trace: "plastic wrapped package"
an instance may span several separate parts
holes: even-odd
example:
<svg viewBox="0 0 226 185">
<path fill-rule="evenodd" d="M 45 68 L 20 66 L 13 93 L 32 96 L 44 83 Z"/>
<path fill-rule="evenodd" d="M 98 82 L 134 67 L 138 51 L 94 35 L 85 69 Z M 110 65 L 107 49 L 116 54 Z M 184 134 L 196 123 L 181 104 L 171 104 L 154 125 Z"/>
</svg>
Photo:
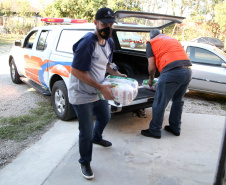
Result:
<svg viewBox="0 0 226 185">
<path fill-rule="evenodd" d="M 129 105 L 136 97 L 138 93 L 138 83 L 135 79 L 122 77 L 110 75 L 105 78 L 105 79 L 102 83 L 103 85 L 112 84 L 116 86 L 110 89 L 115 99 L 114 100 L 114 101 L 109 100 L 109 104 L 116 106 L 122 106 Z M 104 99 L 103 95 L 99 92 L 99 97 L 100 99 Z"/>
<path fill-rule="evenodd" d="M 149 79 L 147 79 L 143 80 L 143 81 L 142 85 L 146 88 L 153 91 L 156 91 L 156 87 L 158 80 L 158 78 L 154 78 L 153 83 L 152 81 L 152 86 L 150 87 L 148 83 L 149 81 Z"/>
</svg>

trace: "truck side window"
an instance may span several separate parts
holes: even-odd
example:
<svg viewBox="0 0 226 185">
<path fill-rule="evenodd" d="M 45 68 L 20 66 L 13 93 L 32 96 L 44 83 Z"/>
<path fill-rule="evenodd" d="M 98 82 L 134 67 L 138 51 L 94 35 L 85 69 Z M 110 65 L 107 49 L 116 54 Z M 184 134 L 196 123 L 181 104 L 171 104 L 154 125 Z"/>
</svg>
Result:
<svg viewBox="0 0 226 185">
<path fill-rule="evenodd" d="M 37 45 L 37 49 L 36 47 L 37 50 L 42 50 L 42 51 L 46 49 L 48 41 L 50 31 L 49 30 L 45 30 L 41 32 Z"/>
<path fill-rule="evenodd" d="M 30 49 L 32 49 L 34 41 L 36 37 L 37 33 L 37 31 L 34 31 L 30 33 L 25 39 L 23 47 Z"/>
<path fill-rule="evenodd" d="M 60 52 L 71 53 L 71 54 L 73 53 L 72 48 L 74 44 L 88 32 L 91 30 L 68 30 L 64 29 L 66 30 L 62 30 L 59 40 L 56 50 Z"/>
</svg>

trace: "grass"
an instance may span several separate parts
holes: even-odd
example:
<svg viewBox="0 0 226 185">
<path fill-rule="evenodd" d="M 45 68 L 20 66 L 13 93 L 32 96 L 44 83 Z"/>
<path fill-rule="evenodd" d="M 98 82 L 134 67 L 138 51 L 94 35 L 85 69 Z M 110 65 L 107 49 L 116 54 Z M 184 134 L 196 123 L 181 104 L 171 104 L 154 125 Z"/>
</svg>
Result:
<svg viewBox="0 0 226 185">
<path fill-rule="evenodd" d="M 11 34 L 0 34 L 0 46 L 3 45 L 13 44 L 15 40 L 23 40 L 24 38 L 25 37 L 21 35 Z"/>
<path fill-rule="evenodd" d="M 219 95 L 208 93 L 206 93 L 200 92 L 191 91 L 184 96 L 189 97 L 191 98 L 205 100 L 211 102 L 215 103 L 214 102 L 221 104 L 221 108 L 224 110 L 226 110 L 226 96 L 224 95 Z"/>
<path fill-rule="evenodd" d="M 30 136 L 38 132 L 43 130 L 55 120 L 56 120 L 56 115 L 52 108 L 51 103 L 44 102 L 40 102 L 38 108 L 30 110 L 30 113 L 28 114 L 15 117 L 3 118 L 0 121 L 0 138 L 3 139 L 9 139 L 17 141 L 21 141 L 26 139 Z"/>
</svg>

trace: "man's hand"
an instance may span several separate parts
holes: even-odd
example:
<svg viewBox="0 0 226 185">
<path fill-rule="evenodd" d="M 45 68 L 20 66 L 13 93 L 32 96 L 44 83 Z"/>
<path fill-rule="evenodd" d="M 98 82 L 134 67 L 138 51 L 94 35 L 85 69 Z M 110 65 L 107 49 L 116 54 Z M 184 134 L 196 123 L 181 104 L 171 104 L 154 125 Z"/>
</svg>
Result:
<svg viewBox="0 0 226 185">
<path fill-rule="evenodd" d="M 149 76 L 150 74 L 149 79 L 149 83 L 148 83 L 150 87 L 152 87 L 152 83 L 154 79 L 156 70 L 155 60 L 154 57 L 149 57 L 148 60 L 148 66 Z"/>
<path fill-rule="evenodd" d="M 123 74 L 118 71 L 116 71 L 113 75 L 127 78 L 127 75 L 125 74 Z"/>
<path fill-rule="evenodd" d="M 115 85 L 111 85 L 113 84 L 109 85 L 111 84 L 107 85 L 101 85 L 101 88 L 99 89 L 101 93 L 104 97 L 106 100 L 114 100 L 114 97 L 112 93 L 111 88 L 115 87 Z"/>
<path fill-rule="evenodd" d="M 127 75 L 125 74 L 120 73 L 118 76 L 124 77 L 127 78 Z"/>
<path fill-rule="evenodd" d="M 148 84 L 150 88 L 152 87 L 152 83 L 153 81 L 150 77 L 149 80 Z"/>
<path fill-rule="evenodd" d="M 89 76 L 89 74 L 85 71 L 81 71 L 76 69 L 72 67 L 71 70 L 71 74 L 73 75 L 83 82 L 99 90 L 106 100 L 114 100 L 114 97 L 111 91 L 111 88 L 116 86 L 114 85 L 103 85 L 99 83 L 95 80 Z"/>
<path fill-rule="evenodd" d="M 120 73 L 119 71 L 115 71 L 111 68 L 109 62 L 107 65 L 107 72 L 111 74 L 112 75 L 117 76 L 126 77 L 127 79 L 127 75 L 125 74 Z"/>
</svg>

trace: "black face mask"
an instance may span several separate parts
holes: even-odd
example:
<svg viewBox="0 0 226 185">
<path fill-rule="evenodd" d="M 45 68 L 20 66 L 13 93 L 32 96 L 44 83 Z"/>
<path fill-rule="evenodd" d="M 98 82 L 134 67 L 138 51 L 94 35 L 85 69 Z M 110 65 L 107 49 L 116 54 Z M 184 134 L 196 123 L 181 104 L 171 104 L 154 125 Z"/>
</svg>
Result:
<svg viewBox="0 0 226 185">
<path fill-rule="evenodd" d="M 111 37 L 112 33 L 112 28 L 110 27 L 106 27 L 108 28 L 99 29 L 97 28 L 98 33 L 102 38 L 106 40 L 107 39 Z"/>
</svg>

